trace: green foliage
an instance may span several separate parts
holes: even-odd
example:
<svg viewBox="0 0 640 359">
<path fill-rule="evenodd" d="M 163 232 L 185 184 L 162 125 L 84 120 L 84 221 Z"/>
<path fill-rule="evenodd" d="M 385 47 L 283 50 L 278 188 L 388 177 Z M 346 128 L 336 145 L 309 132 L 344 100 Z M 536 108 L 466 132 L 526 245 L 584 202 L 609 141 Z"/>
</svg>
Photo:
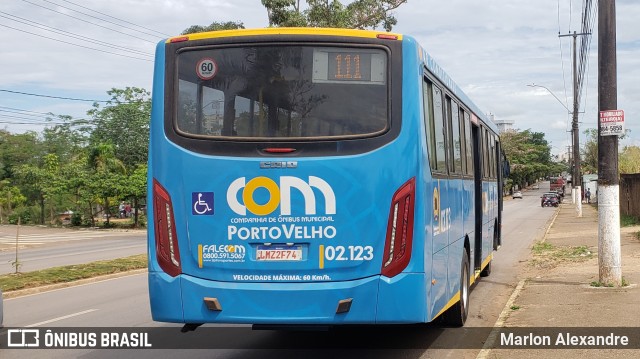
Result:
<svg viewBox="0 0 640 359">
<path fill-rule="evenodd" d="M 5 130 L 0 130 L 0 180 L 7 179 L 12 180 L 14 177 L 15 167 L 22 164 L 31 163 L 37 158 L 40 151 L 40 143 L 36 132 L 29 132 L 21 134 L 12 134 Z"/>
<path fill-rule="evenodd" d="M 150 95 L 146 90 L 138 88 L 108 90 L 111 100 L 105 105 L 94 104 L 87 114 L 92 117 L 91 121 L 74 119 L 68 116 L 57 116 L 56 125 L 48 127 L 39 135 L 35 133 L 15 134 L 0 130 L 0 224 L 4 217 L 15 224 L 20 216 L 21 223 L 56 223 L 60 213 L 70 210 L 74 211 L 73 225 L 95 225 L 94 218 L 100 210 L 127 198 L 138 200 L 146 197 L 146 164 L 148 152 L 149 125 L 151 104 Z"/>
<path fill-rule="evenodd" d="M 502 147 L 511 166 L 511 172 L 509 178 L 516 184 L 523 188 L 528 183 L 534 183 L 538 178 L 551 175 L 557 175 L 566 169 L 565 165 L 551 161 L 550 147 L 547 141 L 544 137 L 544 133 L 538 132 L 532 132 L 531 130 L 519 131 L 513 130 L 501 134 Z"/>
<path fill-rule="evenodd" d="M 88 113 L 93 119 L 94 128 L 89 138 L 89 145 L 95 148 L 105 144 L 112 144 L 115 157 L 122 162 L 126 168 L 134 168 L 137 164 L 146 162 L 149 142 L 149 125 L 151 108 L 150 93 L 144 89 L 131 87 L 124 89 L 112 89 L 106 93 L 112 97 L 107 105 L 103 107 L 98 103 L 94 103 L 93 107 Z"/>
<path fill-rule="evenodd" d="M 598 134 L 597 129 L 588 129 L 583 132 L 587 137 L 582 149 L 581 154 L 581 171 L 584 173 L 597 173 L 598 167 Z"/>
<path fill-rule="evenodd" d="M 6 179 L 1 181 L 0 182 L 0 210 L 3 212 L 0 215 L 0 224 L 2 219 L 1 217 L 8 213 L 11 213 L 13 208 L 20 205 L 24 204 L 27 198 L 23 195 L 19 187 L 12 185 L 11 184 L 10 180 Z"/>
<path fill-rule="evenodd" d="M 180 34 L 184 35 L 193 33 L 197 33 L 213 31 L 229 30 L 238 29 L 244 29 L 244 26 L 242 22 L 213 22 L 209 26 L 193 25 L 186 29 Z"/>
<path fill-rule="evenodd" d="M 619 173 L 631 174 L 634 173 L 640 173 L 640 147 L 636 146 L 625 146 L 619 155 Z"/>
<path fill-rule="evenodd" d="M 620 221 L 620 226 L 623 227 L 628 227 L 633 226 L 640 225 L 640 219 L 634 216 L 623 214 L 621 214 Z"/>
<path fill-rule="evenodd" d="M 23 224 L 30 223 L 33 214 L 29 208 L 25 207 L 18 207 L 8 216 L 8 220 L 9 224 L 18 224 L 18 219 L 20 219 L 20 223 Z"/>
<path fill-rule="evenodd" d="M 339 0 L 306 0 L 307 8 L 303 11 L 298 0 L 262 0 L 262 4 L 267 9 L 270 26 L 283 27 L 321 27 L 344 28 L 362 29 L 382 27 L 387 31 L 391 31 L 392 27 L 397 24 L 397 20 L 391 12 L 408 0 L 355 0 L 345 6 Z"/>
<path fill-rule="evenodd" d="M 581 168 L 584 173 L 597 173 L 598 169 L 598 133 L 597 129 L 586 129 L 583 133 L 587 135 L 587 139 L 584 144 L 581 153 Z M 627 174 L 640 173 L 640 147 L 636 146 L 625 146 L 618 155 L 618 172 Z"/>
<path fill-rule="evenodd" d="M 78 212 L 74 212 L 71 216 L 71 226 L 81 226 L 83 222 L 82 219 L 82 214 Z"/>
</svg>

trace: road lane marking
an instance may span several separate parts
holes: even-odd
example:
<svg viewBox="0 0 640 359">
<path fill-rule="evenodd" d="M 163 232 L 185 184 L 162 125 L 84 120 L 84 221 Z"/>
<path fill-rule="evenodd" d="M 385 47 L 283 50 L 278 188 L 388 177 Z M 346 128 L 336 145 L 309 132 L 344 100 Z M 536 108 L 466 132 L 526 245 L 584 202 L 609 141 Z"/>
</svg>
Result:
<svg viewBox="0 0 640 359">
<path fill-rule="evenodd" d="M 27 328 L 35 327 L 43 325 L 70 318 L 93 312 L 99 310 L 97 309 L 91 309 L 87 310 L 71 314 L 64 316 L 59 317 L 48 320 L 25 326 Z"/>
<path fill-rule="evenodd" d="M 137 269 L 124 272 L 119 272 L 102 276 L 82 279 L 70 282 L 59 283 L 38 287 L 24 289 L 8 292 L 4 292 L 3 294 L 5 302 L 11 300 L 15 300 L 38 295 L 85 286 L 97 284 L 104 282 L 121 279 L 141 275 L 147 275 L 147 268 L 142 269 Z"/>
<path fill-rule="evenodd" d="M 524 279 L 519 282 L 517 286 L 509 298 L 498 318 L 482 349 L 477 356 L 476 359 L 484 359 L 488 358 L 495 343 L 497 339 L 499 328 L 503 327 L 505 322 L 508 317 L 512 307 L 519 294 L 523 288 L 526 282 L 526 279 Z"/>
</svg>

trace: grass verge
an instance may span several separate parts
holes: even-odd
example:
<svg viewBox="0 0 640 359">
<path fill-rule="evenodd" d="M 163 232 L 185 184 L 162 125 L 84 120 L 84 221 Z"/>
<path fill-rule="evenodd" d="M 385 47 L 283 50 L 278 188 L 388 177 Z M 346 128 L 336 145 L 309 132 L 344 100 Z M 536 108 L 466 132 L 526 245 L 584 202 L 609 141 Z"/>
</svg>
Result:
<svg viewBox="0 0 640 359">
<path fill-rule="evenodd" d="M 91 263 L 50 268 L 37 271 L 22 273 L 0 275 L 0 288 L 5 292 L 42 286 L 52 284 L 70 282 L 82 279 L 145 268 L 147 267 L 147 258 L 146 254 L 142 254 L 111 260 L 97 261 Z"/>
<path fill-rule="evenodd" d="M 581 262 L 595 257 L 597 253 L 591 251 L 588 246 L 569 247 L 561 246 L 555 246 L 547 242 L 538 242 L 532 247 L 533 257 L 531 263 L 534 267 L 545 268 L 555 267 L 559 262 Z"/>
<path fill-rule="evenodd" d="M 640 219 L 636 217 L 629 215 L 621 214 L 620 220 L 621 222 L 621 227 L 626 227 L 640 225 Z"/>
</svg>

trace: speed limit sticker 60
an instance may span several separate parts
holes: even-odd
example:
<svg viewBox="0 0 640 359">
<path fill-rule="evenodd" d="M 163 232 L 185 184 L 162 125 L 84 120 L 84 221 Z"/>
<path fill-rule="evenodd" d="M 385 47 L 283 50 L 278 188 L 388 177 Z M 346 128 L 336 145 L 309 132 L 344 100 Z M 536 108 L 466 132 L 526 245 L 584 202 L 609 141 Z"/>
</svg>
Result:
<svg viewBox="0 0 640 359">
<path fill-rule="evenodd" d="M 209 58 L 204 58 L 197 62 L 196 70 L 198 77 L 204 80 L 209 80 L 213 78 L 216 74 L 218 69 L 217 65 L 213 59 Z"/>
</svg>

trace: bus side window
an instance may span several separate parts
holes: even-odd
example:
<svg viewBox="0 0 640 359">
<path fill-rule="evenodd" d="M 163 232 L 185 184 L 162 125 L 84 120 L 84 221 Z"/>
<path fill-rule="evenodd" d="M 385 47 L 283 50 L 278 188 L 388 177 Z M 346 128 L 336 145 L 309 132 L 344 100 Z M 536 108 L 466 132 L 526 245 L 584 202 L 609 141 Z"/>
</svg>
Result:
<svg viewBox="0 0 640 359">
<path fill-rule="evenodd" d="M 467 144 L 466 149 L 466 175 L 474 175 L 473 147 L 472 144 L 471 132 L 470 113 L 464 112 L 465 143 Z"/>
<path fill-rule="evenodd" d="M 449 108 L 450 108 L 449 114 L 451 116 L 449 120 L 451 132 L 450 138 L 450 142 L 452 149 L 453 154 L 451 163 L 451 167 L 453 170 L 453 172 L 458 174 L 462 173 L 461 145 L 461 141 L 459 121 L 459 110 L 458 105 L 455 101 L 451 100 Z"/>
<path fill-rule="evenodd" d="M 490 136 L 491 153 L 490 151 L 491 161 L 491 177 L 494 179 L 498 178 L 497 177 L 497 173 L 496 169 L 497 169 L 496 148 L 496 136 L 492 134 Z"/>
<path fill-rule="evenodd" d="M 447 145 L 445 138 L 445 122 L 443 105 L 442 90 L 433 84 L 432 90 L 434 121 L 434 131 L 435 137 L 437 170 L 438 172 L 447 173 L 447 159 L 446 155 Z"/>
<path fill-rule="evenodd" d="M 492 146 L 491 145 L 491 135 L 489 131 L 490 130 L 485 129 L 486 151 L 486 174 L 487 178 L 492 178 L 492 169 L 493 165 L 491 151 Z"/>
<path fill-rule="evenodd" d="M 488 166 L 489 168 L 488 151 L 488 147 L 487 149 L 488 142 L 487 131 L 485 127 L 481 127 L 481 131 L 482 153 L 482 168 L 483 178 L 486 178 L 485 179 L 489 177 L 489 173 Z"/>
<path fill-rule="evenodd" d="M 444 119 L 443 103 L 442 94 L 442 90 L 426 79 L 423 84 L 423 101 L 427 142 L 427 146 L 429 154 L 430 167 L 434 172 L 447 173 L 447 164 Z"/>
<path fill-rule="evenodd" d="M 427 150 L 431 169 L 436 170 L 437 168 L 435 141 L 433 113 L 433 100 L 431 94 L 432 88 L 432 84 L 425 79 L 423 82 L 423 100 L 424 118 L 425 130 L 427 145 Z"/>
<path fill-rule="evenodd" d="M 473 147 L 471 143 L 471 119 L 468 112 L 464 112 L 464 142 L 467 144 L 466 149 L 467 169 L 465 173 L 468 175 L 473 176 Z"/>
<path fill-rule="evenodd" d="M 467 146 L 471 146 L 466 141 L 464 118 L 465 113 L 462 107 L 459 107 L 458 119 L 459 133 L 459 141 L 460 157 L 461 173 L 464 175 L 468 174 L 467 169 L 467 157 L 466 159 Z"/>
</svg>

